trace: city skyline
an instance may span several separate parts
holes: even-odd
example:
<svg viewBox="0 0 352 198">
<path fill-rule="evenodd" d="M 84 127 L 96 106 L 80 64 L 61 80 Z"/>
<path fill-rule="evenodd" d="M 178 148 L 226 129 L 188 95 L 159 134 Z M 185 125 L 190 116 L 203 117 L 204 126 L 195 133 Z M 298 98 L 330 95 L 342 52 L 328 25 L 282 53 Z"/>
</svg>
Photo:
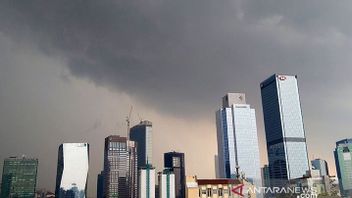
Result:
<svg viewBox="0 0 352 198">
<path fill-rule="evenodd" d="M 142 125 L 140 124 L 144 122 L 140 122 L 139 124 L 135 124 L 134 126 L 137 126 Z M 156 167 L 161 170 L 162 170 L 162 167 Z M 121 136 L 121 138 L 125 138 L 126 140 L 126 137 Z M 243 100 L 245 101 L 245 95 Z M 204 177 L 207 178 L 211 178 L 209 177 Z M 133 128 L 132 126 L 131 131 Z M 264 165 L 266 164 L 265 162 Z M 334 169 L 333 172 L 335 171 Z M 173 150 L 172 148 L 171 150 Z M 223 102 L 224 102 L 224 101 L 223 100 Z M 148 120 L 148 122 L 149 122 L 149 121 Z M 216 133 L 216 132 L 215 131 L 215 133 Z M 171 151 L 171 153 L 172 153 L 172 152 Z M 262 164 L 263 164 L 263 163 L 262 162 Z M 332 165 L 333 165 L 333 164 L 332 163 Z"/>
<path fill-rule="evenodd" d="M 351 104 L 352 94 L 350 90 L 352 57 L 350 53 L 352 46 L 352 29 L 347 19 L 352 15 L 352 1 L 275 1 L 235 0 L 231 1 L 195 0 L 163 1 L 155 0 L 141 1 L 137 0 L 95 1 L 54 1 L 41 2 L 3 1 L 0 5 L 0 167 L 4 158 L 25 154 L 39 159 L 38 187 L 54 191 L 58 145 L 65 142 L 86 142 L 90 144 L 90 177 L 88 181 L 88 196 L 95 197 L 97 175 L 102 169 L 104 144 L 102 139 L 110 135 L 127 136 L 125 119 L 132 104 L 133 108 L 131 127 L 139 122 L 138 115 L 153 122 L 153 164 L 159 172 L 163 166 L 163 152 L 170 151 L 184 152 L 187 157 L 186 174 L 206 178 L 214 178 L 214 156 L 217 152 L 215 120 L 214 112 L 220 108 L 219 97 L 228 92 L 245 92 L 249 104 L 256 109 L 260 151 L 266 151 L 263 116 L 259 86 L 260 82 L 274 73 L 298 75 L 301 100 L 304 116 L 309 159 L 320 158 L 328 161 L 330 174 L 336 174 L 332 152 L 336 141 L 350 137 Z M 261 152 L 261 166 L 267 163 L 266 152 Z"/>
</svg>

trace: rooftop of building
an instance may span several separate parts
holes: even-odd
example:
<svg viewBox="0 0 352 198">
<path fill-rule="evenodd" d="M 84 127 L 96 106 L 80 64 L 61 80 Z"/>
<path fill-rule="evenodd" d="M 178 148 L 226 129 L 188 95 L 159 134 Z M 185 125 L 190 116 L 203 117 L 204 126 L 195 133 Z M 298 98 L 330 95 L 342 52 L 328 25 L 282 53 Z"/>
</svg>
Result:
<svg viewBox="0 0 352 198">
<path fill-rule="evenodd" d="M 347 138 L 336 142 L 336 146 L 344 145 L 351 144 L 352 144 L 352 138 Z"/>
<path fill-rule="evenodd" d="M 198 186 L 199 185 L 210 185 L 208 184 L 212 185 L 213 183 L 213 185 L 220 184 L 241 184 L 242 182 L 240 180 L 236 179 L 197 179 Z"/>
</svg>

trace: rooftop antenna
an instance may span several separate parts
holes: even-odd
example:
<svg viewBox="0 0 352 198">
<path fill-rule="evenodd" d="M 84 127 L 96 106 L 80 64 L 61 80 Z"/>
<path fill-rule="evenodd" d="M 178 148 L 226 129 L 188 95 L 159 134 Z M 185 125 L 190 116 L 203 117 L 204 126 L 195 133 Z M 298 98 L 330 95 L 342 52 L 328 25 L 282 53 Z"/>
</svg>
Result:
<svg viewBox="0 0 352 198">
<path fill-rule="evenodd" d="M 131 106 L 130 109 L 128 116 L 126 116 L 127 130 L 127 140 L 129 140 L 130 132 L 130 121 L 133 109 L 133 106 Z"/>
</svg>

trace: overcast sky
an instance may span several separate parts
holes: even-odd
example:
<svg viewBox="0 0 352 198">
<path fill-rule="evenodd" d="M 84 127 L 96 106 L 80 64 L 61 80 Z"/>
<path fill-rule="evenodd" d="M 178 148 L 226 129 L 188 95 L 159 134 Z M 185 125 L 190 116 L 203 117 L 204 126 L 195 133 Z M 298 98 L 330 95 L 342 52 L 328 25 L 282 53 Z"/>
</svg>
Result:
<svg viewBox="0 0 352 198">
<path fill-rule="evenodd" d="M 111 134 L 126 135 L 125 118 L 132 104 L 134 108 L 132 120 L 135 125 L 140 117 L 152 121 L 154 125 L 154 163 L 159 171 L 162 167 L 162 153 L 172 150 L 186 152 L 187 174 L 202 177 L 214 177 L 214 156 L 216 148 L 215 111 L 219 108 L 222 96 L 227 92 L 244 92 L 247 96 L 247 101 L 256 109 L 262 164 L 267 163 L 259 83 L 274 73 L 297 74 L 298 78 L 310 158 L 323 158 L 329 162 L 331 172 L 335 173 L 332 151 L 336 140 L 351 137 L 352 103 L 351 79 L 352 47 L 352 0 L 333 1 L 329 0 L 262 0 L 102 0 L 25 1 L 13 0 L 0 2 L 0 161 L 9 156 L 25 154 L 40 159 L 38 187 L 54 190 L 56 172 L 57 150 L 61 142 L 90 142 L 91 148 L 89 186 L 89 197 L 95 197 L 97 174 L 102 168 L 104 138 Z"/>
</svg>

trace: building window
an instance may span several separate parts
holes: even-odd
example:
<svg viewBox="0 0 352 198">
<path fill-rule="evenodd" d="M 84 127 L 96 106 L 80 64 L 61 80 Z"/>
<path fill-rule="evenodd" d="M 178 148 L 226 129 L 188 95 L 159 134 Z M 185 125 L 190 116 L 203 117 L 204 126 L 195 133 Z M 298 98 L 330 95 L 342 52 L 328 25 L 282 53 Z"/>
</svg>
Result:
<svg viewBox="0 0 352 198">
<path fill-rule="evenodd" d="M 221 188 L 218 189 L 218 194 L 219 196 L 223 196 L 223 189 Z"/>
<path fill-rule="evenodd" d="M 211 197 L 212 195 L 212 190 L 213 189 L 209 188 L 207 190 L 207 197 Z"/>
</svg>

